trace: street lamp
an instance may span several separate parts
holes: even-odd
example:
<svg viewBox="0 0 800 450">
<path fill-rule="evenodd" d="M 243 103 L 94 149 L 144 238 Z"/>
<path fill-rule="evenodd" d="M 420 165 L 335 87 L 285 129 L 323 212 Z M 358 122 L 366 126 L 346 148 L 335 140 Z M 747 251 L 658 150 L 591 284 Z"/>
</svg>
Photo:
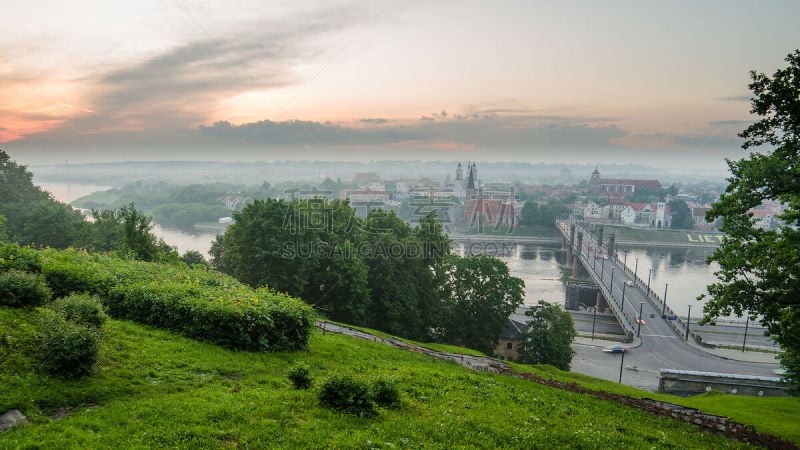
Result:
<svg viewBox="0 0 800 450">
<path fill-rule="evenodd" d="M 640 332 L 642 320 L 643 308 L 644 302 L 640 302 L 639 318 L 637 330 L 637 337 L 641 336 L 640 335 Z"/>
<path fill-rule="evenodd" d="M 610 282 L 609 289 L 612 297 L 613 299 L 613 287 L 614 269 L 616 268 L 612 267 L 611 269 Z"/>
<path fill-rule="evenodd" d="M 686 328 L 686 334 L 685 338 L 688 342 L 689 336 L 690 329 L 689 331 L 690 325 L 691 310 L 692 304 L 688 305 L 688 310 Z"/>
<path fill-rule="evenodd" d="M 647 292 L 648 298 L 650 294 L 650 283 L 651 279 L 652 269 L 651 267 L 648 272 Z"/>
<path fill-rule="evenodd" d="M 624 260 L 623 264 L 627 269 L 627 258 L 629 251 L 628 249 L 627 249 L 623 251 L 624 256 Z"/>
<path fill-rule="evenodd" d="M 635 280 L 637 279 L 638 267 L 638 257 L 636 257 L 635 262 L 634 278 Z"/>
<path fill-rule="evenodd" d="M 746 317 L 746 323 L 745 327 L 743 343 L 742 348 L 742 352 L 745 352 L 746 350 L 746 346 L 745 348 L 747 336 L 749 323 L 749 311 L 748 314 Z"/>
<path fill-rule="evenodd" d="M 596 316 L 599 300 L 599 298 L 597 298 L 593 313 L 592 331 L 592 335 L 591 339 L 594 340 L 595 330 Z"/>
<path fill-rule="evenodd" d="M 665 288 L 663 300 L 662 313 L 662 317 L 665 313 L 666 305 L 667 294 L 667 291 L 669 284 L 670 283 L 665 283 Z M 690 308 L 692 307 L 690 306 L 689 306 Z"/>
<path fill-rule="evenodd" d="M 620 383 L 621 385 L 623 367 L 624 361 L 625 348 L 623 348 L 621 354 L 621 359 L 619 373 L 619 379 L 618 383 Z"/>
<path fill-rule="evenodd" d="M 622 308 L 624 312 L 625 298 L 625 293 L 627 284 L 625 283 L 623 283 L 622 294 L 622 298 L 621 303 L 622 301 Z"/>
</svg>

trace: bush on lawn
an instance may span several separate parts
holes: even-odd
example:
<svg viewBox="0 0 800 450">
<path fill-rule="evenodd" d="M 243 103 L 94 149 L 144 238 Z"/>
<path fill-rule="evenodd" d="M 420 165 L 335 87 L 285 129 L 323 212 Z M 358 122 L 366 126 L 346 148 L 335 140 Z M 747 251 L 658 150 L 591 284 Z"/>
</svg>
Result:
<svg viewBox="0 0 800 450">
<path fill-rule="evenodd" d="M 366 417 L 373 416 L 375 412 L 374 404 L 369 387 L 365 382 L 347 375 L 335 375 L 324 382 L 318 396 L 319 401 L 322 406 L 346 413 Z"/>
<path fill-rule="evenodd" d="M 52 304 L 51 308 L 58 313 L 68 321 L 87 326 L 98 328 L 105 323 L 108 317 L 104 310 L 103 306 L 98 297 L 83 293 L 85 294 L 72 294 L 56 301 Z"/>
<path fill-rule="evenodd" d="M 44 277 L 40 274 L 29 273 L 17 270 L 10 270 L 0 274 L 0 305 L 15 307 L 37 306 L 48 302 L 51 298 L 51 292 L 46 283 Z"/>
<path fill-rule="evenodd" d="M 55 311 L 43 310 L 41 337 L 41 349 L 40 362 L 44 370 L 52 375 L 64 378 L 79 378 L 90 373 L 96 364 L 99 352 L 99 332 L 92 328 L 69 321 Z"/>
<path fill-rule="evenodd" d="M 299 364 L 289 369 L 288 378 L 292 383 L 295 389 L 308 389 L 312 386 L 313 378 L 310 374 L 309 367 L 303 364 Z"/>
</svg>

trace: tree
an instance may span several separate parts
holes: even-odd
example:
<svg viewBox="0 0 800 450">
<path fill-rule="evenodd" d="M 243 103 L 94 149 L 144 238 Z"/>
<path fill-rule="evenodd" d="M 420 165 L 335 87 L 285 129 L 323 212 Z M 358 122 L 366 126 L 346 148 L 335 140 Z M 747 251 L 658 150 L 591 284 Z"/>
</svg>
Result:
<svg viewBox="0 0 800 450">
<path fill-rule="evenodd" d="M 436 238 L 431 228 L 426 231 L 414 230 L 392 212 L 376 209 L 369 212 L 366 223 L 367 228 L 358 246 L 359 252 L 368 268 L 368 285 L 371 295 L 369 315 L 370 326 L 391 333 L 418 340 L 428 339 L 436 318 L 434 307 L 436 302 L 436 290 L 434 282 L 434 271 L 428 263 L 436 258 L 435 254 L 427 255 L 421 242 L 417 236 L 418 234 L 434 242 Z"/>
<path fill-rule="evenodd" d="M 4 216 L 0 215 L 0 242 L 3 242 L 8 241 L 8 235 L 6 229 L 6 219 Z"/>
<path fill-rule="evenodd" d="M 361 259 L 357 257 L 356 247 L 349 242 L 344 242 L 331 249 L 331 253 L 324 255 L 320 260 L 320 266 L 312 273 L 302 297 L 304 301 L 322 310 L 328 318 L 338 321 L 356 325 L 366 325 L 368 321 L 368 314 L 370 303 L 370 291 L 368 287 L 368 268 Z"/>
<path fill-rule="evenodd" d="M 188 250 L 179 258 L 184 262 L 190 266 L 197 264 L 206 264 L 206 260 L 203 254 L 198 251 L 194 250 Z"/>
<path fill-rule="evenodd" d="M 564 217 L 569 211 L 565 204 L 557 200 L 550 200 L 539 208 L 536 223 L 543 226 L 553 226 L 556 220 Z"/>
<path fill-rule="evenodd" d="M 36 200 L 44 200 L 48 198 L 47 193 L 41 190 L 38 186 L 34 185 L 32 180 L 33 176 L 26 167 L 18 164 L 10 158 L 10 156 L 2 150 L 0 150 L 0 205 L 21 202 L 28 202 Z"/>
<path fill-rule="evenodd" d="M 484 255 L 462 257 L 453 257 L 448 259 L 442 286 L 445 308 L 442 319 L 439 324 L 443 341 L 475 349 L 491 355 L 508 321 L 509 316 L 523 303 L 523 295 L 524 281 L 510 275 L 507 264 L 496 258 Z"/>
<path fill-rule="evenodd" d="M 536 305 L 531 307 L 525 314 L 531 318 L 527 323 L 529 328 L 524 335 L 524 340 L 519 349 L 520 361 L 532 364 L 550 364 L 562 370 L 570 370 L 571 361 L 574 354 L 571 344 L 577 336 L 571 314 L 556 305 L 542 300 Z"/>
<path fill-rule="evenodd" d="M 535 221 L 538 215 L 539 206 L 537 201 L 529 200 L 524 203 L 522 210 L 520 212 L 520 220 L 521 224 L 526 225 L 532 225 Z"/>
<path fill-rule="evenodd" d="M 152 233 L 153 224 L 150 217 L 138 210 L 133 202 L 120 208 L 99 211 L 92 210 L 94 221 L 86 227 L 80 246 L 96 251 L 113 251 L 131 256 L 136 259 L 147 261 L 177 261 L 179 257 L 178 252 Z"/>
<path fill-rule="evenodd" d="M 800 254 L 800 168 L 800 49 L 787 56 L 788 67 L 776 71 L 772 76 L 752 71 L 749 88 L 752 92 L 751 112 L 760 118 L 738 135 L 746 140 L 742 148 L 768 146 L 763 152 L 751 152 L 748 158 L 727 162 L 731 172 L 726 190 L 707 214 L 708 221 L 723 219 L 720 229 L 727 237 L 709 258 L 709 262 L 716 261 L 721 267 L 715 274 L 719 280 L 706 288 L 709 298 L 704 307 L 704 323 L 734 313 L 739 316 L 759 317 L 768 332 L 784 350 L 780 360 L 787 370 L 787 378 L 795 383 L 800 382 Z M 754 223 L 750 209 L 760 206 L 764 201 L 778 201 L 785 209 L 775 216 L 780 224 L 776 230 L 763 230 Z"/>
<path fill-rule="evenodd" d="M 0 149 L 0 214 L 6 218 L 6 232 L 9 240 L 22 243 L 64 248 L 74 244 L 84 224 L 81 214 L 69 206 L 50 198 L 49 194 L 33 184 L 32 175 L 25 167 L 12 161 L 8 155 Z"/>
<path fill-rule="evenodd" d="M 668 203 L 672 217 L 671 228 L 676 229 L 684 229 L 691 230 L 693 227 L 693 218 L 691 210 L 685 201 L 681 200 L 673 200 Z"/>
<path fill-rule="evenodd" d="M 213 263 L 214 267 L 231 275 L 243 282 L 254 287 L 267 286 L 272 289 L 298 297 L 302 295 L 312 274 L 319 266 L 319 230 L 306 221 L 309 217 L 309 212 L 300 201 L 287 202 L 282 200 L 256 200 L 238 212 L 234 212 L 234 223 L 228 227 L 223 237 L 216 240 L 212 246 Z"/>
<path fill-rule="evenodd" d="M 678 187 L 674 184 L 670 185 L 665 191 L 665 195 L 666 195 L 670 197 L 674 197 L 678 195 L 679 191 Z"/>
</svg>

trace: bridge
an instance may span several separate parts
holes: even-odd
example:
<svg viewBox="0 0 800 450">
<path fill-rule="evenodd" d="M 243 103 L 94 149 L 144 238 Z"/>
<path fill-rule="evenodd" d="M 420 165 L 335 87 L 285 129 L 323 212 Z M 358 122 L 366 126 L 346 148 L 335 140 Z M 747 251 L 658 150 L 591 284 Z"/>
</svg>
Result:
<svg viewBox="0 0 800 450">
<path fill-rule="evenodd" d="M 569 224 L 564 221 L 558 221 L 557 225 L 563 237 L 562 245 L 567 251 L 567 263 L 572 265 L 575 277 L 585 272 L 598 286 L 599 290 L 595 306 L 595 311 L 605 304 L 612 311 L 629 341 L 635 336 L 639 338 L 643 325 L 649 335 L 660 336 L 678 337 L 684 340 L 693 339 L 698 343 L 702 343 L 702 338 L 694 334 L 691 330 L 687 333 L 686 324 L 667 306 L 665 300 L 651 289 L 649 275 L 646 281 L 639 277 L 637 271 L 638 267 L 632 270 L 617 257 L 614 234 L 609 235 L 607 242 L 601 242 L 587 230 L 584 224 L 579 222 Z"/>
</svg>

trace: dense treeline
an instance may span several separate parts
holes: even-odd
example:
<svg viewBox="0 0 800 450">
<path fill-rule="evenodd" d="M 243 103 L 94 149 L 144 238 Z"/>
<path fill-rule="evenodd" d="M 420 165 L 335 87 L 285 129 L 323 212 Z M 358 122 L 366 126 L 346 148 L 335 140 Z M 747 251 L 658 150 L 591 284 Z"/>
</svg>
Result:
<svg viewBox="0 0 800 450">
<path fill-rule="evenodd" d="M 111 209 L 134 203 L 142 210 L 151 215 L 154 221 L 162 226 L 184 229 L 192 229 L 197 223 L 216 222 L 218 218 L 230 216 L 233 209 L 240 209 L 248 200 L 270 198 L 280 195 L 282 191 L 265 182 L 260 185 L 250 186 L 221 183 L 178 185 L 165 182 L 153 183 L 136 182 L 122 187 L 92 194 L 73 202 L 78 206 L 89 209 Z"/>
<path fill-rule="evenodd" d="M 256 200 L 234 215 L 235 223 L 213 243 L 211 251 L 214 267 L 254 287 L 265 286 L 302 298 L 335 320 L 366 326 L 418 340 L 435 340 L 468 346 L 491 354 L 508 317 L 522 302 L 522 281 L 509 275 L 508 267 L 498 259 L 482 256 L 460 258 L 450 254 L 450 243 L 433 213 L 421 219 L 419 227 L 411 227 L 393 213 L 378 209 L 370 211 L 366 218 L 359 217 L 346 201 L 307 200 L 306 201 Z"/>
<path fill-rule="evenodd" d="M 532 200 L 528 200 L 524 204 L 520 214 L 520 225 L 530 225 L 551 226 L 558 219 L 562 218 L 569 213 L 569 209 L 563 202 L 556 200 L 550 200 L 545 203 L 540 204 L 539 202 Z"/>
<path fill-rule="evenodd" d="M 11 160 L 7 154 L 0 149 L 0 241 L 5 240 L 23 245 L 42 246 L 57 248 L 75 247 L 95 251 L 112 251 L 124 256 L 149 261 L 178 261 L 178 255 L 176 251 L 151 233 L 152 227 L 150 217 L 138 210 L 133 203 L 124 205 L 117 209 L 93 210 L 93 221 L 86 221 L 80 212 L 65 204 L 52 199 L 49 194 L 33 184 L 32 175 L 26 168 Z"/>
</svg>

